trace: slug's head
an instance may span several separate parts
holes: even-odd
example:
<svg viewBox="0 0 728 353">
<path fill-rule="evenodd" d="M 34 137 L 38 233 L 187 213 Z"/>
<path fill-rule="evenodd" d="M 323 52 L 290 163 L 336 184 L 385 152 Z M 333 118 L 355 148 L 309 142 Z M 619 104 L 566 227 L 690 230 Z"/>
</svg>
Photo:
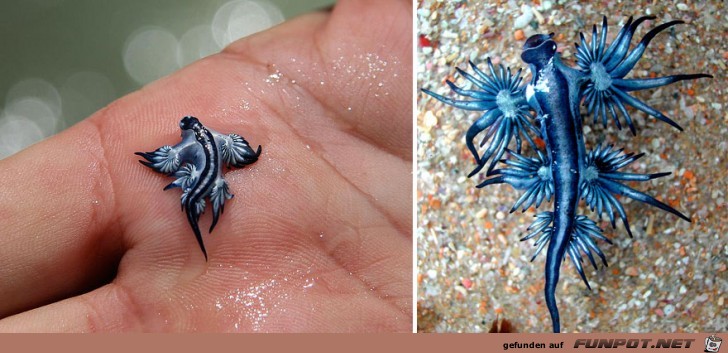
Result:
<svg viewBox="0 0 728 353">
<path fill-rule="evenodd" d="M 199 131 L 202 129 L 202 125 L 197 118 L 196 118 L 192 116 L 187 116 L 183 117 L 180 123 L 180 128 L 183 130 L 188 130 Z"/>
<path fill-rule="evenodd" d="M 521 57 L 523 61 L 530 64 L 545 63 L 553 57 L 556 52 L 557 45 L 552 38 L 554 34 L 551 33 L 547 35 L 543 34 L 533 35 L 526 40 Z"/>
</svg>

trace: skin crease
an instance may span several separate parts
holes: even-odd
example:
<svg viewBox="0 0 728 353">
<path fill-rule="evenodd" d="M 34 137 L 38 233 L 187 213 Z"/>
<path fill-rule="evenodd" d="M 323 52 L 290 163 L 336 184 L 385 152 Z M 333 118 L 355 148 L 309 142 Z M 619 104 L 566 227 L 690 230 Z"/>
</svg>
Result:
<svg viewBox="0 0 728 353">
<path fill-rule="evenodd" d="M 412 211 L 411 1 L 372 0 L 341 0 L 331 12 L 311 13 L 230 45 L 222 53 L 208 57 L 120 99 L 80 123 L 13 156 L 0 161 L 0 279 L 0 331 L 335 331 L 411 331 L 412 315 Z M 197 116 L 204 125 L 224 133 L 237 133 L 264 150 L 255 165 L 224 171 L 233 195 L 212 235 L 207 233 L 211 219 L 209 209 L 200 221 L 210 260 L 205 262 L 179 204 L 180 190 L 161 191 L 172 180 L 139 164 L 135 151 L 147 151 L 179 141 L 179 119 L 187 114 Z M 277 70 L 279 79 L 269 79 Z"/>
</svg>

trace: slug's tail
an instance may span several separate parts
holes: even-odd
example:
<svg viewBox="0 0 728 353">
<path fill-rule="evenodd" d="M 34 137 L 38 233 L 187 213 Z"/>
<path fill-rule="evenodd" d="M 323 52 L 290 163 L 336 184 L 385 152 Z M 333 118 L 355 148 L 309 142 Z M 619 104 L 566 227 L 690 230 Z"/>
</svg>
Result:
<svg viewBox="0 0 728 353">
<path fill-rule="evenodd" d="M 555 297 L 556 286 L 559 280 L 560 266 L 567 253 L 571 261 L 588 289 L 591 289 L 582 265 L 583 261 L 582 253 L 586 255 L 595 269 L 598 267 L 592 252 L 597 255 L 605 266 L 607 266 L 606 257 L 596 244 L 595 239 L 599 239 L 611 244 L 611 241 L 602 234 L 602 230 L 593 221 L 582 215 L 578 215 L 570 222 L 561 222 L 559 229 L 555 230 L 555 226 L 550 225 L 554 222 L 554 212 L 544 212 L 536 215 L 536 219 L 527 230 L 531 232 L 521 239 L 522 241 L 530 239 L 540 234 L 534 245 L 538 246 L 532 260 L 537 256 L 547 243 L 549 244 L 545 267 L 545 300 L 551 316 L 553 325 L 553 331 L 556 333 L 560 332 L 560 320 Z"/>
<path fill-rule="evenodd" d="M 207 262 L 208 259 L 202 236 L 200 231 L 198 222 L 201 214 L 204 210 L 205 205 L 204 200 L 200 200 L 200 202 L 189 202 L 185 204 L 187 218 L 190 225 L 194 233 L 198 243 L 204 256 Z"/>
<path fill-rule="evenodd" d="M 552 319 L 553 329 L 554 333 L 560 333 L 560 321 L 555 296 L 556 287 L 559 280 L 560 268 L 571 237 L 570 230 L 574 221 L 558 215 L 554 222 L 553 228 L 546 257 L 545 270 L 545 300 Z"/>
<path fill-rule="evenodd" d="M 550 314 L 552 320 L 553 332 L 556 333 L 560 333 L 560 319 L 557 305 L 556 304 L 555 294 L 556 286 L 558 282 L 559 278 L 559 272 L 557 268 L 555 273 L 546 272 L 545 297 L 546 304 Z M 548 267 L 548 261 L 547 259 L 547 269 Z M 557 263 L 561 263 L 558 260 Z"/>
</svg>

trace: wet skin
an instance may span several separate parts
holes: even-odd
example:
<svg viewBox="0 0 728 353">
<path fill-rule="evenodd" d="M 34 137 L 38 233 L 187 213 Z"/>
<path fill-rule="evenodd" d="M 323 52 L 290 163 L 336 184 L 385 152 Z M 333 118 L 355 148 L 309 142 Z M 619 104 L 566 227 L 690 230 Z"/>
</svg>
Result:
<svg viewBox="0 0 728 353">
<path fill-rule="evenodd" d="M 202 60 L 117 101 L 69 129 L 0 162 L 0 221 L 3 225 L 0 252 L 0 331 L 412 331 L 411 243 L 412 211 L 411 1 L 341 1 L 332 11 L 305 15 L 263 33 L 235 42 L 221 53 Z M 252 144 L 265 146 L 259 161 L 248 167 L 224 172 L 234 198 L 229 200 L 213 234 L 203 234 L 210 261 L 206 262 L 179 207 L 179 192 L 161 191 L 171 180 L 140 165 L 134 151 L 146 151 L 179 141 L 179 118 L 188 114 L 204 118 L 205 125 L 218 131 L 240 133 Z M 201 228 L 210 227 L 209 210 L 200 220 Z M 278 71 L 280 80 L 269 80 Z"/>
</svg>

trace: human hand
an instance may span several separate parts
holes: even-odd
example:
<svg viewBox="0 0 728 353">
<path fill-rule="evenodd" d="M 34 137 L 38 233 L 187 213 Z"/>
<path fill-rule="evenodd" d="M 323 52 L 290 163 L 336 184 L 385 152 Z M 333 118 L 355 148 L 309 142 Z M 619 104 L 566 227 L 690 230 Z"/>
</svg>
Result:
<svg viewBox="0 0 728 353">
<path fill-rule="evenodd" d="M 411 233 L 412 167 L 411 1 L 342 0 L 331 13 L 314 13 L 294 19 L 265 32 L 237 41 L 219 54 L 208 57 L 115 102 L 79 124 L 0 162 L 0 279 L 0 331 L 411 331 L 412 313 Z M 141 165 L 133 153 L 179 142 L 179 119 L 190 114 L 218 132 L 240 134 L 254 147 L 263 145 L 263 153 L 254 165 L 225 172 L 233 197 L 212 234 L 206 233 L 212 216 L 201 217 L 201 226 L 210 261 L 205 261 L 179 203 L 180 190 L 161 191 L 172 180 Z"/>
</svg>

